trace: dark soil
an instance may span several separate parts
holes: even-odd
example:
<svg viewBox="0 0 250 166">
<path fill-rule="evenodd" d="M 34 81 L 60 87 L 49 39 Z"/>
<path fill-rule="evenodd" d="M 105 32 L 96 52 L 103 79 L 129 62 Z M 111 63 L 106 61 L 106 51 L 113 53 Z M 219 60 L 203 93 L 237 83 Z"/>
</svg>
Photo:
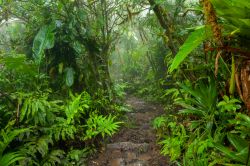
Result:
<svg viewBox="0 0 250 166">
<path fill-rule="evenodd" d="M 159 105 L 148 103 L 136 97 L 129 96 L 126 102 L 132 107 L 133 111 L 127 114 L 128 118 L 127 122 L 126 127 L 122 128 L 118 133 L 111 138 L 109 142 L 103 150 L 94 158 L 89 161 L 88 165 L 91 166 L 167 166 L 168 164 L 167 158 L 160 155 L 160 151 L 159 147 L 156 143 L 156 135 L 152 127 L 151 123 L 153 119 L 163 113 L 163 108 Z"/>
</svg>

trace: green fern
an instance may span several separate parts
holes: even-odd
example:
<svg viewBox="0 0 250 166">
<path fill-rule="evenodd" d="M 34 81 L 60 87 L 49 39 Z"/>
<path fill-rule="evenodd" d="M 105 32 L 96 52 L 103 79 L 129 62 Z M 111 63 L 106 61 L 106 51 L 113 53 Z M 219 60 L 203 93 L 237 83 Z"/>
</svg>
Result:
<svg viewBox="0 0 250 166">
<path fill-rule="evenodd" d="M 197 138 L 193 138 L 193 140 L 189 140 L 189 145 L 188 143 L 187 148 L 185 154 L 185 158 L 188 159 L 194 159 L 198 157 L 200 158 L 204 158 L 207 153 L 208 153 L 208 149 L 212 147 L 213 147 L 213 139 L 210 138 L 203 140 L 203 137 L 201 137 L 197 136 Z"/>
<path fill-rule="evenodd" d="M 26 145 L 25 143 L 25 148 L 20 150 L 24 151 L 22 152 L 27 154 L 27 153 L 35 159 L 37 157 L 35 156 L 39 154 L 43 157 L 44 157 L 48 154 L 49 150 L 49 145 L 53 145 L 53 141 L 51 137 L 52 136 L 45 135 L 43 136 L 42 136 L 38 138 L 34 137 L 35 138 L 30 139 L 30 143 L 29 141 Z"/>
<path fill-rule="evenodd" d="M 49 93 L 45 92 L 45 93 L 38 92 L 32 93 L 19 93 L 21 92 L 17 93 L 17 97 L 19 101 L 22 101 L 22 107 L 20 111 L 20 122 L 28 123 L 32 123 L 35 125 L 39 125 L 44 126 L 53 123 L 53 122 L 55 118 L 55 114 L 56 112 L 60 112 L 61 107 L 58 104 L 62 102 L 58 100 L 52 101 L 48 101 L 48 99 Z"/>
<path fill-rule="evenodd" d="M 66 119 L 62 118 L 57 117 L 59 118 L 56 119 L 56 123 L 53 125 L 48 129 L 50 134 L 51 134 L 56 141 L 59 141 L 60 139 L 64 140 L 69 139 L 74 139 L 75 134 L 77 130 L 76 126 L 71 124 L 68 124 Z"/>
<path fill-rule="evenodd" d="M 11 153 L 7 153 L 2 156 L 0 156 L 0 166 L 8 166 L 14 164 L 16 162 L 25 158 L 21 153 L 17 152 L 13 152 Z"/>
<path fill-rule="evenodd" d="M 19 134 L 29 131 L 29 129 L 16 129 L 12 131 L 8 130 L 7 131 L 1 130 L 0 136 L 3 137 L 0 140 L 0 156 L 2 156 L 4 151 L 7 147 Z"/>
<path fill-rule="evenodd" d="M 166 117 L 162 116 L 155 118 L 153 122 L 153 127 L 154 129 L 158 129 L 164 126 L 165 124 L 166 126 L 167 119 L 166 121 Z"/>
<path fill-rule="evenodd" d="M 178 89 L 174 88 L 170 88 L 170 89 L 165 90 L 165 95 L 164 93 L 163 97 L 171 96 L 171 99 L 176 99 L 178 97 L 180 93 Z"/>
<path fill-rule="evenodd" d="M 43 160 L 40 165 L 43 166 L 54 166 L 61 165 L 62 163 L 62 158 L 64 158 L 64 156 L 65 152 L 62 150 L 53 150 L 49 152 Z"/>
<path fill-rule="evenodd" d="M 160 145 L 162 145 L 161 154 L 165 155 L 169 155 L 171 160 L 172 161 L 177 159 L 181 156 L 181 152 L 185 141 L 187 137 L 186 131 L 183 125 L 179 124 L 179 125 L 175 122 L 169 122 L 168 125 L 171 131 L 171 135 L 170 136 L 166 136 L 163 141 L 159 142 Z"/>
<path fill-rule="evenodd" d="M 98 115 L 95 113 L 93 113 L 87 121 L 87 122 L 85 126 L 87 130 L 86 131 L 84 139 L 86 140 L 89 139 L 93 138 L 99 134 L 103 137 L 106 135 L 112 136 L 110 135 L 112 135 L 117 131 L 120 126 L 119 125 L 123 122 L 116 122 L 114 121 L 116 117 L 111 115 L 108 116 Z"/>
<path fill-rule="evenodd" d="M 68 166 L 73 166 L 71 165 L 80 166 L 85 166 L 88 154 L 90 153 L 90 149 L 89 148 L 85 148 L 81 150 L 75 149 L 73 149 L 68 152 L 67 157 L 66 157 L 64 162 L 63 165 Z"/>
<path fill-rule="evenodd" d="M 4 152 L 10 143 L 20 134 L 28 131 L 30 129 L 16 129 L 12 131 L 10 130 L 6 130 L 8 131 L 1 130 L 0 136 L 3 137 L 0 140 L 0 166 L 8 166 L 16 162 L 17 161 L 21 160 L 25 157 L 19 152 L 14 152 L 4 153 Z"/>
<path fill-rule="evenodd" d="M 83 92 L 82 94 L 74 96 L 71 92 L 70 94 L 71 98 L 71 100 L 68 105 L 68 107 L 67 105 L 65 111 L 67 118 L 67 123 L 70 124 L 74 124 L 76 120 L 79 124 L 80 123 L 79 118 L 87 112 L 84 112 L 88 109 L 89 109 L 91 103 L 91 99 L 90 95 L 86 92 Z"/>
</svg>

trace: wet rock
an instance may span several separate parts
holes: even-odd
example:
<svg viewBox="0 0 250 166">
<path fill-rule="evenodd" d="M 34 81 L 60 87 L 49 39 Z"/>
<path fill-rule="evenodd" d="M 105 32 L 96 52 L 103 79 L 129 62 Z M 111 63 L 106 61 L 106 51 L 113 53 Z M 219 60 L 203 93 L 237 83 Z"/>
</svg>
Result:
<svg viewBox="0 0 250 166">
<path fill-rule="evenodd" d="M 122 152 L 119 150 L 115 150 L 111 151 L 111 157 L 114 158 L 118 158 L 122 156 Z"/>
<path fill-rule="evenodd" d="M 129 161 L 133 161 L 131 160 L 137 159 L 137 154 L 133 152 L 127 152 L 127 154 L 126 159 Z"/>
<path fill-rule="evenodd" d="M 117 143 L 107 144 L 107 150 L 116 150 L 118 149 L 122 151 L 127 151 L 129 150 L 143 152 L 147 152 L 149 147 L 149 144 L 147 143 L 143 143 L 139 144 L 130 142 L 119 142 Z"/>
<path fill-rule="evenodd" d="M 152 158 L 153 157 L 148 154 L 143 154 L 139 156 L 138 159 L 144 161 L 148 161 L 152 159 Z"/>
<path fill-rule="evenodd" d="M 120 158 L 112 160 L 111 160 L 109 164 L 111 166 L 125 166 L 124 159 Z"/>
<path fill-rule="evenodd" d="M 149 166 L 149 164 L 145 161 L 138 160 L 136 161 L 135 161 L 127 165 L 128 166 Z"/>
</svg>

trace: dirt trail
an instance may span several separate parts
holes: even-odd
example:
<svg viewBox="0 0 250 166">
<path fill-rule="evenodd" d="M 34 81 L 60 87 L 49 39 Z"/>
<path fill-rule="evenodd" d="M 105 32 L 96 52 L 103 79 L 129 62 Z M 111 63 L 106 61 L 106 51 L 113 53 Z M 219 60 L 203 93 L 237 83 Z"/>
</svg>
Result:
<svg viewBox="0 0 250 166">
<path fill-rule="evenodd" d="M 128 97 L 126 103 L 132 107 L 133 111 L 127 114 L 129 124 L 133 124 L 132 127 L 125 127 L 118 132 L 110 141 L 110 142 L 106 147 L 104 151 L 99 154 L 97 158 L 89 161 L 88 165 L 91 166 L 168 166 L 167 162 L 166 157 L 161 156 L 160 153 L 159 146 L 156 145 L 156 137 L 153 129 L 151 123 L 154 118 L 159 115 L 163 113 L 163 107 L 149 103 L 135 97 Z"/>
</svg>

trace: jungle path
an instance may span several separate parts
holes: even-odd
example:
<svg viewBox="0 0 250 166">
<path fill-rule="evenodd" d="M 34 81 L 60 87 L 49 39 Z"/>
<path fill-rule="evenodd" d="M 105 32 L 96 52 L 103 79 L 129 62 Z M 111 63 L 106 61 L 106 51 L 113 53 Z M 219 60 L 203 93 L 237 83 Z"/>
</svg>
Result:
<svg viewBox="0 0 250 166">
<path fill-rule="evenodd" d="M 127 113 L 128 119 L 125 126 L 116 134 L 111 138 L 109 142 L 103 150 L 96 158 L 89 161 L 88 166 L 168 166 L 166 157 L 160 156 L 160 147 L 156 143 L 156 134 L 152 127 L 152 120 L 157 116 L 163 114 L 163 109 L 161 106 L 143 101 L 143 100 L 133 96 L 128 96 L 126 103 L 132 107 L 132 112 Z"/>
</svg>

